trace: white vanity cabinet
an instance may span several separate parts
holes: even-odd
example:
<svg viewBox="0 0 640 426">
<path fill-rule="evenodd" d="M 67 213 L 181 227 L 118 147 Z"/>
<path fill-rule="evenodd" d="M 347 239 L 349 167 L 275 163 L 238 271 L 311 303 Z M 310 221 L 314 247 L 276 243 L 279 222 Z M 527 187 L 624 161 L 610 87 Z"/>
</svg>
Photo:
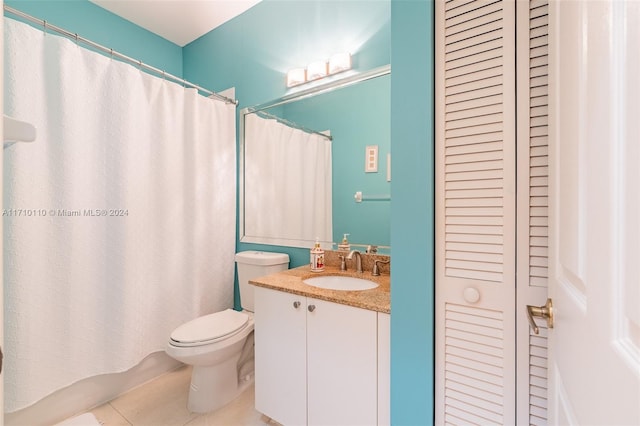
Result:
<svg viewBox="0 0 640 426">
<path fill-rule="evenodd" d="M 378 312 L 378 317 L 378 406 L 378 426 L 386 426 L 391 424 L 390 407 L 390 326 L 390 314 Z"/>
<path fill-rule="evenodd" d="M 378 423 L 379 400 L 378 379 L 378 316 L 377 312 L 259 287 L 255 287 L 255 387 L 256 409 L 264 414 L 285 425 L 374 425 Z"/>
</svg>

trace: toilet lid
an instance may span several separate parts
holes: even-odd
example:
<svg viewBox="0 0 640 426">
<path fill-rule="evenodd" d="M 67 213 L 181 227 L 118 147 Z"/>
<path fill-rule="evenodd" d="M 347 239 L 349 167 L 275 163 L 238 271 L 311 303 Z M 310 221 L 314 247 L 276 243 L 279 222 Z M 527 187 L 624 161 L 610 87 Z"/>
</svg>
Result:
<svg viewBox="0 0 640 426">
<path fill-rule="evenodd" d="M 233 334 L 244 327 L 250 319 L 247 314 L 230 309 L 199 317 L 180 326 L 174 330 L 170 337 L 173 341 L 185 344 L 209 341 Z"/>
</svg>

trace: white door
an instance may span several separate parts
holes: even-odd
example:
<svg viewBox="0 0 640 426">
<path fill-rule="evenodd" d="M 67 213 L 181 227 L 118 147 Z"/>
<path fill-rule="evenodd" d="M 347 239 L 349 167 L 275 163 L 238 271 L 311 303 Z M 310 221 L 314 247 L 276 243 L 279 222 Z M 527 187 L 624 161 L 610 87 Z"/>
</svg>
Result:
<svg viewBox="0 0 640 426">
<path fill-rule="evenodd" d="M 551 3 L 550 64 L 550 120 L 550 238 L 549 291 L 555 308 L 555 327 L 549 331 L 549 419 L 552 424 L 609 425 L 640 424 L 640 82 L 640 50 L 640 1 L 556 1 Z"/>
<path fill-rule="evenodd" d="M 526 312 L 526 305 L 541 306 L 547 301 L 548 261 L 548 35 L 549 28 L 548 15 L 548 0 L 516 1 L 517 61 L 517 225 L 516 335 L 517 393 L 516 423 L 540 426 L 547 424 L 547 340 L 548 330 L 544 321 L 537 320 L 539 333 L 535 334 L 529 325 Z"/>
<path fill-rule="evenodd" d="M 3 54 L 0 57 L 0 99 L 4 99 L 3 83 L 4 79 L 3 73 L 4 67 L 3 62 L 4 51 L 3 42 L 3 37 L 0 37 L 0 50 Z M 3 393 L 4 393 L 3 385 L 4 383 L 3 374 L 4 366 L 0 372 L 0 413 L 4 413 L 4 407 L 3 403 L 4 399 Z M 3 149 L 0 153 L 0 188 L 2 188 L 3 180 Z M 3 318 L 3 286 L 0 286 L 0 318 Z M 3 321 L 0 321 L 0 350 L 3 342 Z M 0 259 L 0 276 L 3 276 L 3 255 Z M 0 34 L 4 34 L 3 27 L 3 20 L 0 20 Z M 0 134 L 4 133 L 2 120 L 0 122 Z M 3 251 L 3 238 L 0 238 L 0 251 Z M 0 236 L 3 236 L 2 223 L 0 222 Z M 3 416 L 0 416 L 0 425 L 4 424 Z M 0 0 L 0 7 L 4 8 L 3 0 Z M 3 102 L 0 106 L 0 110 L 3 110 Z"/>
<path fill-rule="evenodd" d="M 516 416 L 515 307 L 516 210 L 515 81 L 515 2 L 510 0 L 439 1 L 435 3 L 436 47 L 436 204 L 436 355 L 435 424 L 514 424 Z"/>
</svg>

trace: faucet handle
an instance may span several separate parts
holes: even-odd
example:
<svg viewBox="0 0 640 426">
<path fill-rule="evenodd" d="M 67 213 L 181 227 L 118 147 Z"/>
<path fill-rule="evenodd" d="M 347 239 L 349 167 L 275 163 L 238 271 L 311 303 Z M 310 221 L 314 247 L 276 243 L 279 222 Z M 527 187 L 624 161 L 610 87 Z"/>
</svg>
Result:
<svg viewBox="0 0 640 426">
<path fill-rule="evenodd" d="M 347 271 L 347 268 L 345 255 L 339 255 L 339 257 L 341 261 L 340 270 L 343 271 Z"/>
<path fill-rule="evenodd" d="M 390 262 L 390 260 L 382 261 L 384 260 L 374 260 L 374 265 L 372 271 L 372 276 L 380 276 L 379 265 L 380 264 L 389 264 Z"/>
<path fill-rule="evenodd" d="M 368 245 L 366 251 L 367 254 L 376 254 L 378 250 L 378 246 L 376 245 Z"/>
</svg>

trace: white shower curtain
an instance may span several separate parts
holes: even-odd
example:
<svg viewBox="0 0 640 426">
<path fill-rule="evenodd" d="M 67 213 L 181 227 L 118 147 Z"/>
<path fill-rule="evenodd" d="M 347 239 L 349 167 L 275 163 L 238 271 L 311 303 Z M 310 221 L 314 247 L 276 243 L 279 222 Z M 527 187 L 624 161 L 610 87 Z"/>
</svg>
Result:
<svg viewBox="0 0 640 426">
<path fill-rule="evenodd" d="M 74 42 L 5 18 L 5 113 L 35 124 L 39 135 L 34 143 L 5 146 L 4 190 L 5 392 L 5 410 L 11 412 L 24 408 L 56 390 L 90 376 L 127 370 L 151 353 L 163 350 L 173 328 L 194 317 L 233 306 L 233 294 L 236 205 L 235 106 L 203 97 L 194 90 L 149 75 L 133 67 L 77 46 Z"/>
<path fill-rule="evenodd" d="M 331 141 L 326 137 L 290 127 L 273 119 L 260 117 L 256 114 L 248 114 L 245 118 L 245 139 L 252 142 L 245 144 L 244 199 L 245 207 L 244 234 L 277 244 L 308 247 L 308 241 L 318 238 L 323 242 L 332 242 L 332 178 Z"/>
</svg>

